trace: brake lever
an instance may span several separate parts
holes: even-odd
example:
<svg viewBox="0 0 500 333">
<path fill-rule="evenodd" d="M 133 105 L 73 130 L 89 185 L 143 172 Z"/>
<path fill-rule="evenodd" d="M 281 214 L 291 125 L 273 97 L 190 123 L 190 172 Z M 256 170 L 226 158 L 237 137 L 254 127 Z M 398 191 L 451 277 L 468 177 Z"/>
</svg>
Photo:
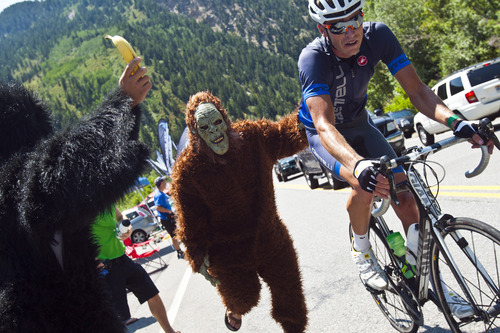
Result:
<svg viewBox="0 0 500 333">
<path fill-rule="evenodd" d="M 381 174 L 387 178 L 389 182 L 390 188 L 390 196 L 393 202 L 399 207 L 400 203 L 397 197 L 396 190 L 394 175 L 392 170 L 390 167 L 390 161 L 389 157 L 385 155 L 385 156 L 381 157 L 380 162 L 380 170 Z"/>
<path fill-rule="evenodd" d="M 479 134 L 487 141 L 491 139 L 496 147 L 496 148 L 500 150 L 500 142 L 498 138 L 495 133 L 493 124 L 491 122 L 488 118 L 484 118 L 479 121 L 478 130 Z"/>
</svg>

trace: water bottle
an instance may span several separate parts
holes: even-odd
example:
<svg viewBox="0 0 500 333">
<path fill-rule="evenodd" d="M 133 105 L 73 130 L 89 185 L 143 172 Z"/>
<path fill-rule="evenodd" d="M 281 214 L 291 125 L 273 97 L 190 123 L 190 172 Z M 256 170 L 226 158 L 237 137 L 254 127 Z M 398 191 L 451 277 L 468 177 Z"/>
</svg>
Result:
<svg viewBox="0 0 500 333">
<path fill-rule="evenodd" d="M 414 223 L 409 227 L 407 237 L 407 249 L 408 249 L 406 257 L 407 261 L 412 265 L 416 265 L 416 257 L 418 250 L 419 227 L 419 223 Z M 411 254 L 413 253 L 414 255 Z"/>
<path fill-rule="evenodd" d="M 409 264 L 405 261 L 406 248 L 404 243 L 404 239 L 398 231 L 387 236 L 387 241 L 391 249 L 395 255 L 401 259 L 400 264 L 401 269 L 405 277 L 409 279 L 414 276 L 413 272 Z"/>
<path fill-rule="evenodd" d="M 117 229 L 117 233 L 116 234 L 117 238 L 119 238 L 124 234 L 128 232 L 130 224 L 131 224 L 129 219 L 126 219 L 122 221 Z"/>
</svg>

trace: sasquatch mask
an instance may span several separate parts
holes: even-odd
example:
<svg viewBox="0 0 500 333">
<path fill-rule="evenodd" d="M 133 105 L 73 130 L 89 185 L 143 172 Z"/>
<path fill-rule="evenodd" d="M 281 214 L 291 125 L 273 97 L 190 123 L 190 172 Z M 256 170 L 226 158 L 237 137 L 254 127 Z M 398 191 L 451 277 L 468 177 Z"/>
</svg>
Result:
<svg viewBox="0 0 500 333">
<path fill-rule="evenodd" d="M 219 98 L 206 91 L 201 91 L 190 97 L 186 107 L 186 123 L 189 129 L 189 143 L 193 146 L 195 153 L 207 155 L 214 163 L 227 163 L 230 153 L 237 153 L 241 145 L 242 140 L 239 133 L 234 130 L 230 121 L 228 115 Z"/>
<path fill-rule="evenodd" d="M 198 133 L 208 146 L 211 149 L 218 155 L 223 155 L 229 150 L 229 140 L 227 134 L 227 126 L 221 114 L 212 103 L 202 103 L 197 107 L 194 115 Z"/>
</svg>

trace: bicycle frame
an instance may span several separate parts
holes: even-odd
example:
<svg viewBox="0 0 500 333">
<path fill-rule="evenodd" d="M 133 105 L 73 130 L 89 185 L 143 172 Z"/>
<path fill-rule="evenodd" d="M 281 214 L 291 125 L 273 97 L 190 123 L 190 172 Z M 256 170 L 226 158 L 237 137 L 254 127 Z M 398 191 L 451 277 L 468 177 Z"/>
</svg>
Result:
<svg viewBox="0 0 500 333">
<path fill-rule="evenodd" d="M 429 147 L 422 148 L 418 151 L 409 153 L 403 157 L 410 163 L 404 165 L 408 181 L 410 191 L 414 197 L 420 212 L 419 231 L 419 237 L 416 268 L 416 289 L 414 291 L 420 304 L 428 300 L 429 284 L 431 265 L 431 260 L 430 253 L 433 242 L 436 242 L 443 256 L 452 269 L 453 273 L 461 283 L 462 290 L 470 303 L 475 304 L 471 293 L 460 271 L 454 261 L 441 235 L 441 230 L 445 229 L 444 223 L 453 217 L 447 214 L 443 215 L 435 197 L 430 190 L 422 177 L 415 167 L 415 162 L 424 159 L 429 155 L 442 149 L 464 141 L 464 140 L 453 137 L 448 139 L 441 141 Z M 463 249 L 471 261 L 477 265 L 480 272 L 487 284 L 498 294 L 499 291 L 482 265 L 475 256 L 473 251 L 467 245 Z M 485 147 L 482 147 L 482 158 L 477 167 L 466 172 L 466 177 L 472 177 L 483 172 L 489 161 L 489 155 Z M 389 205 L 384 202 L 380 208 L 374 211 L 373 217 L 378 217 L 382 216 Z M 458 232 L 453 232 L 452 237 L 458 242 L 462 237 Z M 476 315 L 480 314 L 480 310 L 474 305 Z M 389 232 L 388 227 L 384 226 L 384 232 Z M 391 167 L 397 166 L 392 160 Z"/>
</svg>

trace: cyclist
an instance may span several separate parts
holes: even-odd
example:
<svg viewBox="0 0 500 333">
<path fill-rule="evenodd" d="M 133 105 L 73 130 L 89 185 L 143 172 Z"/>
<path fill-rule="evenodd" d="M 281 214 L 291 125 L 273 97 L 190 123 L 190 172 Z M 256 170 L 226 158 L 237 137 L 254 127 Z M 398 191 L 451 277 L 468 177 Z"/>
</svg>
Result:
<svg viewBox="0 0 500 333">
<path fill-rule="evenodd" d="M 299 75 L 302 88 L 302 98 L 298 115 L 305 127 L 311 151 L 322 165 L 330 170 L 336 178 L 347 181 L 352 188 L 347 204 L 347 209 L 354 234 L 351 251 L 363 283 L 374 289 L 382 290 L 387 288 L 387 279 L 372 251 L 368 235 L 368 228 L 372 201 L 375 194 L 384 198 L 389 197 L 389 184 L 387 179 L 375 171 L 372 159 L 387 155 L 393 159 L 396 154 L 380 132 L 375 127 L 365 108 L 367 97 L 367 87 L 378 61 L 383 61 L 408 95 L 414 106 L 422 113 L 454 130 L 455 135 L 474 139 L 473 147 L 483 144 L 483 140 L 477 135 L 473 124 L 459 119 L 427 86 L 422 83 L 393 33 L 385 24 L 378 22 L 363 22 L 363 10 L 364 0 L 309 0 L 309 14 L 318 23 L 317 27 L 321 35 L 303 49 L 298 61 Z M 419 213 L 413 197 L 409 191 L 397 193 L 401 206 L 392 205 L 406 232 L 410 225 L 419 221 Z M 396 184 L 404 184 L 406 176 L 401 168 L 395 172 Z M 494 143 L 488 142 L 491 154 Z"/>
</svg>

